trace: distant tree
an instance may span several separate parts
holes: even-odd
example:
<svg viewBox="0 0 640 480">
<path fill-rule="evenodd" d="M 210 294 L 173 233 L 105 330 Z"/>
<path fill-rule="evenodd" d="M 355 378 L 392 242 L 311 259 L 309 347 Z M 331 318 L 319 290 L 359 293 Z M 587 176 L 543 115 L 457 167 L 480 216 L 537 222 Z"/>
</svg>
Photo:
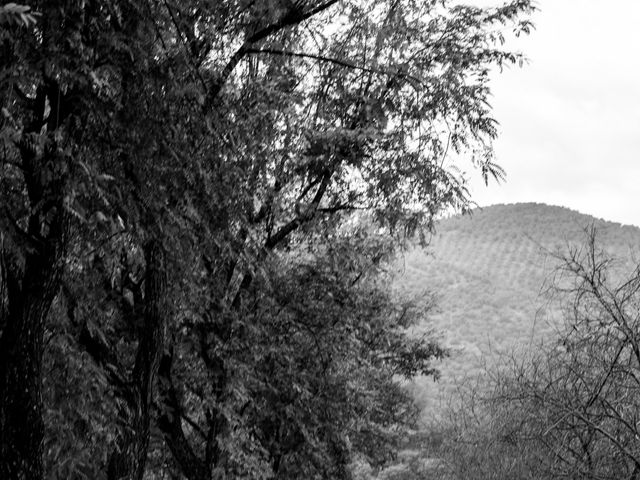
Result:
<svg viewBox="0 0 640 480">
<path fill-rule="evenodd" d="M 485 376 L 475 379 L 469 379 L 460 385 L 443 412 L 442 418 L 430 427 L 438 434 L 438 442 L 430 442 L 423 446 L 422 455 L 431 460 L 420 471 L 423 477 L 441 480 L 528 479 L 557 478 L 550 475 L 544 460 L 548 452 L 538 441 L 537 435 L 542 420 L 537 417 L 539 412 L 531 405 L 524 401 L 520 402 L 512 382 L 515 376 L 512 372 L 519 371 L 523 365 L 530 365 L 527 360 L 515 357 L 509 366 L 504 366 L 506 372 L 489 371 Z"/>
<path fill-rule="evenodd" d="M 636 266 L 631 272 L 623 273 L 626 261 L 613 259 L 598 245 L 596 228 L 588 228 L 584 246 L 571 248 L 567 254 L 558 257 L 561 263 L 555 288 L 567 301 L 565 324 L 558 343 L 517 385 L 520 397 L 535 405 L 537 414 L 542 420 L 539 441 L 549 449 L 549 469 L 556 475 L 591 479 L 638 478 L 640 474 L 640 428 L 638 423 L 640 347 L 640 267 Z"/>
<path fill-rule="evenodd" d="M 640 266 L 623 276 L 621 266 L 628 262 L 617 262 L 599 248 L 595 227 L 586 230 L 586 241 L 582 247 L 570 247 L 567 253 L 556 255 L 559 264 L 553 290 L 565 305 L 565 321 L 556 338 L 536 352 L 513 359 L 498 372 L 494 371 L 488 388 L 471 390 L 475 401 L 464 401 L 458 415 L 449 422 L 445 445 L 439 451 L 449 468 L 444 478 L 517 478 L 634 479 L 640 475 L 640 434 L 638 421 L 640 349 L 638 345 L 640 326 Z M 476 477 L 470 471 L 484 472 Z"/>
</svg>

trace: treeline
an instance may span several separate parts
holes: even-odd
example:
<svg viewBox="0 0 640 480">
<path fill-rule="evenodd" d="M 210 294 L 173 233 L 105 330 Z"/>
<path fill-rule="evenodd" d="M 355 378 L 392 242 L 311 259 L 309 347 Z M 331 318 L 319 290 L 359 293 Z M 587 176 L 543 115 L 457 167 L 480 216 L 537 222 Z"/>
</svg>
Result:
<svg viewBox="0 0 640 480">
<path fill-rule="evenodd" d="M 486 179 L 503 174 L 489 153 L 496 131 L 489 107 L 489 68 L 520 62 L 520 56 L 501 49 L 505 31 L 529 32 L 530 1 L 516 0 L 498 8 L 482 9 L 442 1 L 234 0 L 209 1 L 45 0 L 0 6 L 0 464 L 2 479 L 283 478 L 350 478 L 354 460 L 378 467 L 393 459 L 404 430 L 414 419 L 416 407 L 397 379 L 435 372 L 431 362 L 446 353 L 434 340 L 408 338 L 404 329 L 422 314 L 390 293 L 384 267 L 406 238 L 429 231 L 437 214 L 446 209 L 466 210 L 470 204 L 463 180 L 445 161 L 448 151 L 469 155 Z"/>
</svg>

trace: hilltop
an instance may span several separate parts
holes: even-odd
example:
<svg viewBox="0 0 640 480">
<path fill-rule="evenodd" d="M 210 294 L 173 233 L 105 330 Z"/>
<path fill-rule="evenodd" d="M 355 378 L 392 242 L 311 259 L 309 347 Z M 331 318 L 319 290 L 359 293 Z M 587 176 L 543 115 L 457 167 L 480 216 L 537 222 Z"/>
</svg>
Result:
<svg viewBox="0 0 640 480">
<path fill-rule="evenodd" d="M 532 345 L 549 334 L 561 319 L 558 307 L 545 292 L 556 264 L 550 253 L 566 251 L 569 246 L 580 246 L 585 238 L 585 228 L 593 224 L 597 229 L 600 246 L 613 256 L 629 262 L 640 257 L 640 228 L 605 221 L 566 208 L 526 202 L 526 204 L 498 205 L 476 210 L 469 216 L 456 216 L 441 221 L 428 248 L 413 248 L 402 259 L 398 285 L 403 292 L 419 298 L 428 292 L 435 294 L 439 308 L 415 332 L 435 330 L 452 350 L 452 357 L 441 364 L 442 378 L 438 385 L 426 380 L 416 382 L 416 394 L 426 407 L 433 407 L 437 398 L 450 393 L 456 378 L 478 374 L 484 361 L 493 362 L 501 354 Z"/>
</svg>

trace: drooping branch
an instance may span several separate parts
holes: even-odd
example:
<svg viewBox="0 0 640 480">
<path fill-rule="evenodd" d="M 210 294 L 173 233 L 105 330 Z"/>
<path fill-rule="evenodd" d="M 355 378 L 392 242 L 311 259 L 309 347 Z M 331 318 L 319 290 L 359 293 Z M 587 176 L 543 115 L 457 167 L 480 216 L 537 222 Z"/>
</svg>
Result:
<svg viewBox="0 0 640 480">
<path fill-rule="evenodd" d="M 423 84 L 422 80 L 412 75 L 397 71 L 389 71 L 377 68 L 371 68 L 356 64 L 347 60 L 316 54 L 267 48 L 248 48 L 245 53 L 250 54 L 266 54 L 300 58 L 306 58 L 326 63 L 331 63 L 340 66 L 352 69 L 383 76 L 387 76 L 393 78 L 404 78 L 409 79 L 418 84 Z"/>
</svg>

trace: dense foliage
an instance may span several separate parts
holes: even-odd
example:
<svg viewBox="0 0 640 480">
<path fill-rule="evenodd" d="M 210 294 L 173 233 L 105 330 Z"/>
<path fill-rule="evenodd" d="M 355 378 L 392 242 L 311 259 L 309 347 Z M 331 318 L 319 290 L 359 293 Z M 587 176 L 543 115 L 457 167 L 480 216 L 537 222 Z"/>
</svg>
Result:
<svg viewBox="0 0 640 480">
<path fill-rule="evenodd" d="M 463 181 L 447 164 L 448 151 L 469 156 L 485 177 L 503 174 L 490 157 L 490 141 L 497 134 L 488 103 L 488 69 L 521 59 L 501 49 L 504 30 L 529 31 L 530 1 L 516 0 L 498 8 L 482 9 L 441 1 L 236 0 L 175 2 L 73 1 L 4 5 L 0 11 L 0 205 L 0 478 L 18 479 L 67 478 L 140 478 L 164 474 L 177 478 L 349 478 L 354 457 L 378 466 L 393 458 L 399 435 L 416 413 L 398 378 L 435 373 L 430 362 L 445 353 L 432 339 L 410 340 L 404 330 L 420 314 L 389 293 L 383 267 L 406 236 L 430 231 L 436 214 L 450 208 L 466 210 L 470 203 Z"/>
</svg>

